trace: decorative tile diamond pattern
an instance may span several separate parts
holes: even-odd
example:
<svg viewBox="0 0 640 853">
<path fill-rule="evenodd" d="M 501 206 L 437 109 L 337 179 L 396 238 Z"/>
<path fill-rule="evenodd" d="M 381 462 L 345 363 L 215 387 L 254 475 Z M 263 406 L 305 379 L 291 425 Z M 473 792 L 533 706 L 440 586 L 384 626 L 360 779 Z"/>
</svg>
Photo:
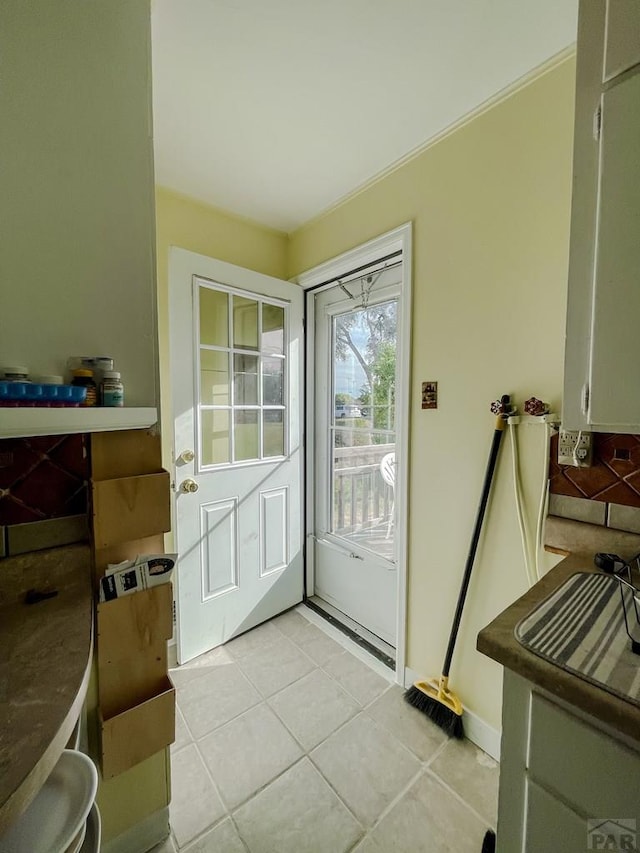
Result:
<svg viewBox="0 0 640 853">
<path fill-rule="evenodd" d="M 640 507 L 640 436 L 603 433 L 599 434 L 593 433 L 593 465 L 589 468 L 576 468 L 572 466 L 558 465 L 558 435 L 552 437 L 549 473 L 550 493 L 635 507 Z"/>
<path fill-rule="evenodd" d="M 0 440 L 0 526 L 29 522 L 86 513 L 87 505 L 86 482 L 88 478 L 88 463 L 84 435 L 69 435 Z"/>
</svg>

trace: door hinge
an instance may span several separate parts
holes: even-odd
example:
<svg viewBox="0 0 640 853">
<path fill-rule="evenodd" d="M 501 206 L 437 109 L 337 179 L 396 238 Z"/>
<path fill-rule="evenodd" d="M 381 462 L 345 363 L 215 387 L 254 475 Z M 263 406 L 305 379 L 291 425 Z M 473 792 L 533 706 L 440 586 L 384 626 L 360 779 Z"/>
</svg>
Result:
<svg viewBox="0 0 640 853">
<path fill-rule="evenodd" d="M 581 407 L 582 415 L 587 419 L 589 415 L 590 391 L 588 382 L 583 385 L 581 396 Z"/>
<path fill-rule="evenodd" d="M 602 123 L 602 108 L 600 104 L 594 112 L 593 121 L 593 136 L 596 142 L 600 140 Z"/>
</svg>

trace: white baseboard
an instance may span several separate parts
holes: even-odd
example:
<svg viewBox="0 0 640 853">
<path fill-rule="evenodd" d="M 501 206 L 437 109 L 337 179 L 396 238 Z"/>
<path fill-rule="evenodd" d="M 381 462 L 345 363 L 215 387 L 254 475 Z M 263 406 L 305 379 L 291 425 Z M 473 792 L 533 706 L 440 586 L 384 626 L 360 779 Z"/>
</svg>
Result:
<svg viewBox="0 0 640 853">
<path fill-rule="evenodd" d="M 129 829 L 115 838 L 102 845 L 100 853 L 146 853 L 166 839 L 170 833 L 169 814 L 169 809 L 166 807 L 155 812 L 144 820 Z"/>
<path fill-rule="evenodd" d="M 500 752 L 501 732 L 491 726 L 476 714 L 465 708 L 463 715 L 463 720 L 465 736 L 477 746 L 497 761 L 500 761 Z M 404 682 L 406 688 L 410 687 L 414 682 L 421 680 L 421 675 L 406 666 Z"/>
<path fill-rule="evenodd" d="M 463 718 L 464 729 L 466 737 L 481 749 L 497 761 L 500 762 L 501 732 L 491 726 L 479 716 L 467 709 L 464 709 Z"/>
</svg>

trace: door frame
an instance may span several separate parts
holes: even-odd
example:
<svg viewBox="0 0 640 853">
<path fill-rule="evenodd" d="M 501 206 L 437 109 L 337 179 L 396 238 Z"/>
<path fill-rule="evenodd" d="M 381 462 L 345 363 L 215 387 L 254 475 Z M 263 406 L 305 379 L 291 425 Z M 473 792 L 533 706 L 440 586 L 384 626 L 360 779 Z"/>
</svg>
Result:
<svg viewBox="0 0 640 853">
<path fill-rule="evenodd" d="M 410 367 L 411 338 L 412 222 L 408 222 L 291 279 L 307 292 L 305 302 L 306 371 L 305 404 L 306 462 L 305 466 L 306 488 L 305 578 L 307 595 L 315 586 L 313 535 L 314 524 L 315 476 L 312 451 L 315 446 L 315 427 L 314 408 L 309 403 L 315 399 L 315 373 L 313 356 L 315 347 L 315 315 L 313 301 L 309 299 L 309 292 L 334 285 L 337 279 L 351 272 L 379 263 L 389 256 L 402 253 L 402 290 L 399 302 L 400 314 L 398 325 L 401 343 L 399 350 L 399 387 L 396 393 L 396 437 L 401 449 L 396 458 L 396 486 L 395 493 L 398 542 L 397 587 L 396 613 L 397 619 L 395 675 L 396 682 L 404 686 L 404 675 L 406 654 L 407 572 L 408 540 L 408 473 L 411 372 Z"/>
</svg>

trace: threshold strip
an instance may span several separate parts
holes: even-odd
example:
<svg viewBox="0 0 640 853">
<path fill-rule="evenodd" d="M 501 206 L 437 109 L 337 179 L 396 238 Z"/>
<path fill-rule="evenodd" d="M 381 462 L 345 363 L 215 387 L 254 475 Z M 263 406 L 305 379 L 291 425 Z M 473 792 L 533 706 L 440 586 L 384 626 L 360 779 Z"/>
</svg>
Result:
<svg viewBox="0 0 640 853">
<path fill-rule="evenodd" d="M 376 640 L 388 648 L 393 648 L 359 625 L 360 631 L 364 631 L 372 639 L 370 640 L 341 620 L 339 616 L 335 616 L 329 609 L 343 616 L 344 621 L 350 619 L 315 596 L 313 598 L 305 597 L 302 603 L 323 618 L 342 633 L 390 669 L 395 672 L 395 659 L 376 644 Z"/>
</svg>

